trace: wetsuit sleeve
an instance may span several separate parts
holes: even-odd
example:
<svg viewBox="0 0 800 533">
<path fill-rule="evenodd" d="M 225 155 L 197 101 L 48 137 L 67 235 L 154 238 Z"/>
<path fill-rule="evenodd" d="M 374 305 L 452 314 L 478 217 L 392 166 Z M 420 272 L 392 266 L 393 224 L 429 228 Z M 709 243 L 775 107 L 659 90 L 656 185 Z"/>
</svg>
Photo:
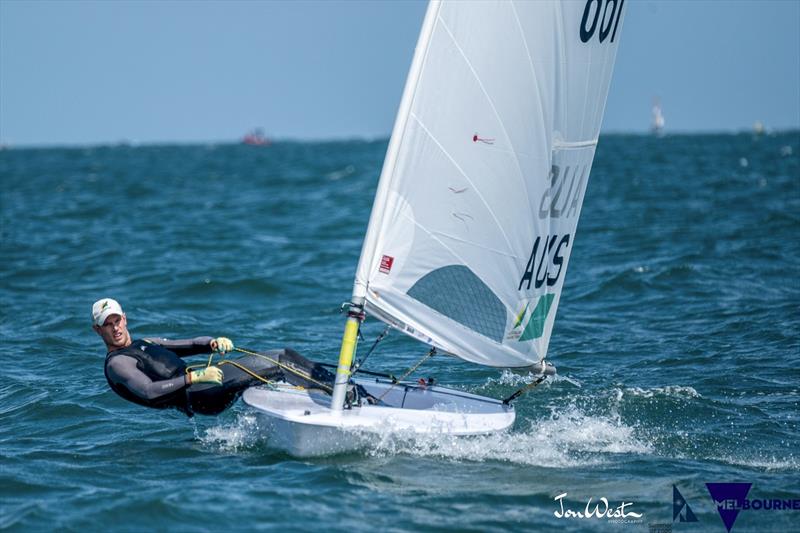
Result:
<svg viewBox="0 0 800 533">
<path fill-rule="evenodd" d="M 159 345 L 171 351 L 180 357 L 185 357 L 198 354 L 206 354 L 211 353 L 210 343 L 214 338 L 205 336 L 191 339 L 180 339 L 172 340 L 161 338 L 146 338 L 144 340 L 150 343 Z"/>
<path fill-rule="evenodd" d="M 107 367 L 109 379 L 116 384 L 124 386 L 132 393 L 143 400 L 151 402 L 167 395 L 171 394 L 187 385 L 186 376 L 181 376 L 167 380 L 153 381 L 137 367 L 137 359 L 120 354 L 112 358 Z"/>
</svg>

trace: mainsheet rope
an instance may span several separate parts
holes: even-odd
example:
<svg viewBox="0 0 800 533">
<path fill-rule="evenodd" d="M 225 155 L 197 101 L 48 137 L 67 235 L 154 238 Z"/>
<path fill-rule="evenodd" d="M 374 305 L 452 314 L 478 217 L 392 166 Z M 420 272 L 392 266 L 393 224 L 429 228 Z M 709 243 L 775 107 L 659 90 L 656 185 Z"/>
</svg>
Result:
<svg viewBox="0 0 800 533">
<path fill-rule="evenodd" d="M 314 379 L 308 374 L 297 369 L 283 364 L 279 361 L 261 353 L 256 352 L 246 348 L 233 348 L 234 351 L 262 358 L 285 370 L 306 380 L 331 393 L 333 389 L 329 386 Z M 378 398 L 379 402 L 397 385 L 418 369 L 424 362 L 436 354 L 436 347 L 431 347 L 430 351 L 398 379 L 392 377 L 393 384 Z M 502 401 L 503 404 L 508 405 L 520 396 L 538 386 L 546 379 L 547 375 L 542 375 L 526 386 L 521 388 Z M 265 384 L 275 383 L 262 377 L 236 361 L 224 359 L 224 355 L 220 354 L 222 360 L 218 362 L 217 367 L 227 364 L 232 365 Z M 388 327 L 379 336 L 368 353 L 356 367 L 354 374 L 366 360 L 388 331 Z M 187 365 L 186 374 L 195 368 L 199 368 L 204 365 Z M 204 367 L 208 367 L 212 365 L 214 353 L 213 351 Z M 305 387 L 298 386 L 295 388 L 304 389 Z"/>
<path fill-rule="evenodd" d="M 383 338 L 387 335 L 389 331 L 391 326 L 387 325 L 383 332 L 378 335 L 370 349 L 364 357 L 359 361 L 357 363 L 351 373 L 351 376 L 355 375 L 360 369 L 369 357 L 374 351 Z M 359 335 L 361 334 L 361 330 L 359 327 Z"/>
<path fill-rule="evenodd" d="M 505 405 L 509 405 L 513 401 L 523 394 L 531 390 L 540 384 L 546 379 L 547 375 L 542 375 L 532 382 L 524 387 L 521 388 L 501 402 Z"/>
<path fill-rule="evenodd" d="M 333 388 L 314 379 L 308 374 L 296 368 L 286 365 L 275 359 L 264 354 L 256 352 L 247 348 L 235 347 L 232 351 L 238 352 L 259 357 L 268 361 L 280 368 L 284 370 L 300 377 L 316 385 L 331 394 Z M 272 384 L 273 382 L 257 374 L 236 361 L 224 359 L 224 355 L 220 354 L 222 360 L 217 363 L 217 367 L 227 364 L 235 366 L 251 376 L 266 384 Z M 214 354 L 216 352 L 212 352 L 205 366 L 206 368 L 212 365 Z M 186 367 L 187 374 L 191 369 L 203 367 L 203 365 L 190 365 Z M 302 389 L 303 387 L 296 387 Z"/>
<path fill-rule="evenodd" d="M 436 347 L 431 347 L 430 351 L 404 374 L 402 377 L 394 381 L 390 387 L 378 398 L 378 401 L 382 401 L 385 396 L 400 382 L 407 378 L 411 374 L 415 371 L 428 359 L 434 356 L 436 352 Z"/>
</svg>

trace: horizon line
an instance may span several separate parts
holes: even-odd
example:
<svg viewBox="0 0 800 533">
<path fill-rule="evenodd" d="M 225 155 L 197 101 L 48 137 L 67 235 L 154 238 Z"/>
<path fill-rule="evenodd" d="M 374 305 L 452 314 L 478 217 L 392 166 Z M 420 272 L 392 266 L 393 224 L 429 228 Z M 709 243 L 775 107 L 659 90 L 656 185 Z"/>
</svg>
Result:
<svg viewBox="0 0 800 533">
<path fill-rule="evenodd" d="M 176 146 L 224 146 L 245 145 L 241 138 L 233 139 L 186 140 L 154 140 L 142 141 L 127 139 L 122 139 L 114 141 L 92 141 L 72 143 L 66 142 L 40 142 L 13 144 L 0 140 L 0 151 L 13 150 L 57 149 L 80 149 L 125 147 L 136 148 Z M 694 130 L 672 130 L 661 133 L 660 137 L 713 135 L 730 135 L 753 134 L 766 136 L 796 132 L 800 132 L 800 125 L 786 128 L 766 128 L 760 133 L 751 128 Z M 389 141 L 390 135 L 381 136 L 371 136 L 311 137 L 306 138 L 296 137 L 267 137 L 270 144 L 328 144 L 350 142 L 372 143 Z M 599 137 L 612 136 L 655 136 L 650 130 L 610 130 L 601 133 Z"/>
</svg>

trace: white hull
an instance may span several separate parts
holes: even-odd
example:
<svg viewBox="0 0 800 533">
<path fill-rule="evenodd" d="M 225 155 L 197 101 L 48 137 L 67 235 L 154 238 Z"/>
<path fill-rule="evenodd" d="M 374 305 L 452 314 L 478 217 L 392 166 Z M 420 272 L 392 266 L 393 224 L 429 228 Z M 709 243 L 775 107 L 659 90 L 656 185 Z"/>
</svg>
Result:
<svg viewBox="0 0 800 533">
<path fill-rule="evenodd" d="M 385 394 L 381 405 L 365 405 L 337 412 L 330 410 L 330 396 L 321 392 L 295 388 L 288 385 L 281 385 L 271 388 L 259 387 L 246 390 L 242 400 L 257 412 L 260 427 L 267 433 L 270 445 L 298 457 L 312 457 L 358 450 L 368 443 L 388 434 L 412 437 L 431 434 L 457 436 L 481 435 L 504 431 L 512 425 L 515 419 L 514 408 L 499 401 L 468 393 L 436 386 L 421 388 L 412 383 L 394 385 L 383 380 L 357 380 L 375 398 Z"/>
</svg>

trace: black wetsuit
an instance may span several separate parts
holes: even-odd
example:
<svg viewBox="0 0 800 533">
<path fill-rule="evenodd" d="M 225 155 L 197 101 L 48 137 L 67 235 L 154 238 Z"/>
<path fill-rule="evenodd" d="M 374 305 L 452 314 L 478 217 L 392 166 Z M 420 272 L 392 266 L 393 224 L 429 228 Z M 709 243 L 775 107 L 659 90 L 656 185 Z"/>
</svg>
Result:
<svg viewBox="0 0 800 533">
<path fill-rule="evenodd" d="M 137 404 L 157 408 L 176 408 L 190 416 L 195 413 L 213 415 L 221 412 L 232 404 L 244 390 L 261 382 L 238 365 L 263 378 L 272 381 L 284 380 L 294 384 L 309 387 L 319 386 L 293 373 L 285 371 L 271 361 L 277 361 L 284 366 L 291 366 L 312 377 L 314 381 L 332 386 L 333 374 L 319 365 L 306 359 L 292 349 L 274 350 L 263 352 L 264 357 L 251 355 L 233 360 L 237 363 L 222 366 L 224 377 L 222 385 L 211 383 L 197 383 L 189 385 L 186 373 L 186 364 L 180 357 L 211 353 L 211 336 L 184 340 L 171 340 L 156 338 L 137 340 L 127 347 L 107 353 L 105 364 L 105 374 L 111 388 L 122 397 Z"/>
</svg>

